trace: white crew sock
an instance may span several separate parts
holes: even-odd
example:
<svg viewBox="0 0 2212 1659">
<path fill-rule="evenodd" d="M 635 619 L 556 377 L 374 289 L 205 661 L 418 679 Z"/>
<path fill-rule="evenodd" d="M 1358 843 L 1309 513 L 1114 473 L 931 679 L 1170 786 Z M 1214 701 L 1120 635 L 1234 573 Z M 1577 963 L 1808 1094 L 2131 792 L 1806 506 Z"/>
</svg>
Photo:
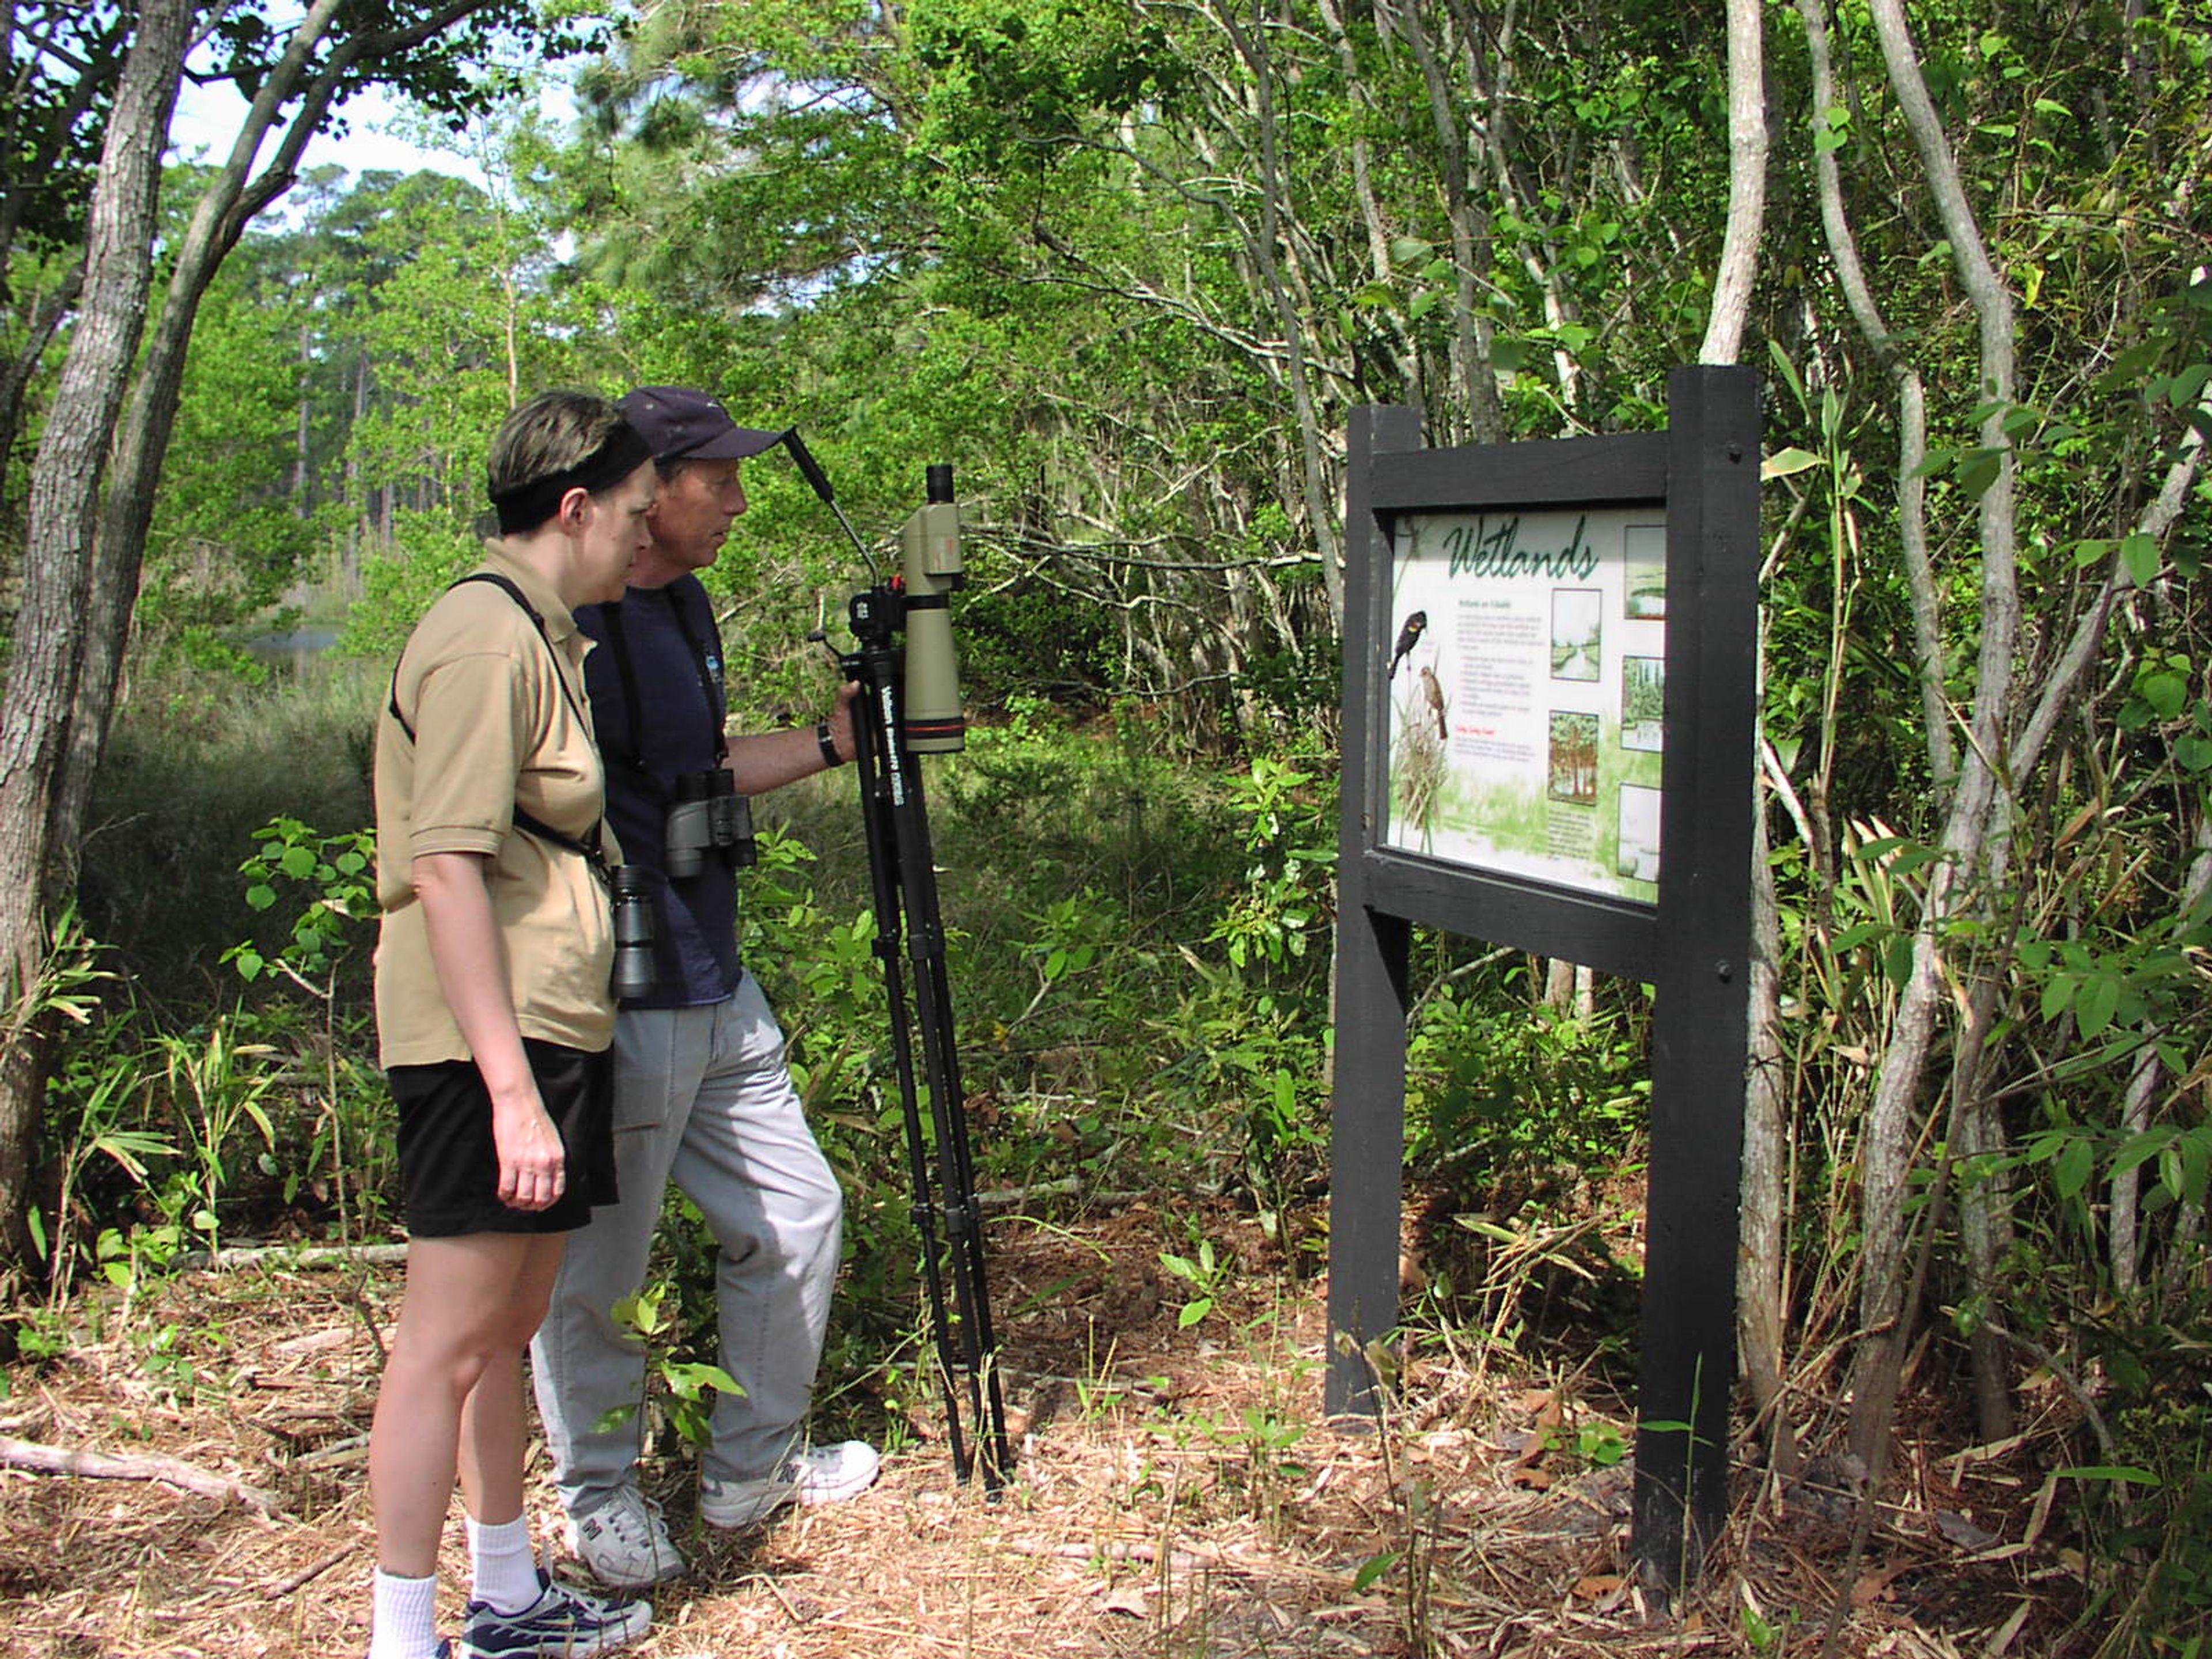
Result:
<svg viewBox="0 0 2212 1659">
<path fill-rule="evenodd" d="M 469 1516 L 465 1524 L 473 1572 L 472 1597 L 506 1614 L 519 1612 L 532 1605 L 542 1592 L 526 1512 L 507 1522 L 486 1524 Z"/>
<path fill-rule="evenodd" d="M 434 1659 L 439 1649 L 435 1629 L 435 1577 L 410 1578 L 393 1576 L 379 1568 L 373 1577 L 373 1628 L 368 1659 Z"/>
</svg>

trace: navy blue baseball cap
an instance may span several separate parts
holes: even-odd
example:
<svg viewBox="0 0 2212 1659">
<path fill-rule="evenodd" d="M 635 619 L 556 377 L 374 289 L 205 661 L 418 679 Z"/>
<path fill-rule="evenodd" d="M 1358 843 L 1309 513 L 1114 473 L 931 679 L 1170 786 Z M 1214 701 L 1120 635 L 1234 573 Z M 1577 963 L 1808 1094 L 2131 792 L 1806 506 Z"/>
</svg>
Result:
<svg viewBox="0 0 2212 1659">
<path fill-rule="evenodd" d="M 741 459 L 763 453 L 781 440 L 782 433 L 738 427 L 719 401 L 702 391 L 676 386 L 647 386 L 635 389 L 618 400 L 618 408 L 631 426 L 646 440 L 658 462 L 686 459 Z"/>
</svg>

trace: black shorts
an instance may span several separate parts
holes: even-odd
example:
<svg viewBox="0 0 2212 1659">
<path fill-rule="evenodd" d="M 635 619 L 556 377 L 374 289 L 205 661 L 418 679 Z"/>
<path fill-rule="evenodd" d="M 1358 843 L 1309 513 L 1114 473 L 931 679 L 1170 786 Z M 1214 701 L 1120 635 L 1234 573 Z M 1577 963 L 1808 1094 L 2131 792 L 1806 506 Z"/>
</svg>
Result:
<svg viewBox="0 0 2212 1659">
<path fill-rule="evenodd" d="M 499 1169 L 489 1094 L 473 1060 L 392 1066 L 386 1074 L 398 1107 L 398 1139 L 405 1225 L 411 1237 L 456 1237 L 481 1232 L 544 1234 L 572 1231 L 588 1224 L 591 1207 L 617 1201 L 612 1131 L 612 1051 L 588 1053 L 526 1037 L 523 1043 L 542 1101 L 563 1142 L 566 1182 L 562 1197 L 545 1210 L 526 1211 L 508 1206 L 498 1198 Z"/>
</svg>

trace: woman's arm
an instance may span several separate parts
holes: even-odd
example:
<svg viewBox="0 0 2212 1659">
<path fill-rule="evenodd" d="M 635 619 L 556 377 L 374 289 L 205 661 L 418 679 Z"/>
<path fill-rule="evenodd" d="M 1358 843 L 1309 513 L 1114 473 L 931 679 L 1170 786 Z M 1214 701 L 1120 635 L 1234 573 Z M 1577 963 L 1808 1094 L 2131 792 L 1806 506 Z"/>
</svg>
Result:
<svg viewBox="0 0 2212 1659">
<path fill-rule="evenodd" d="M 507 967 L 487 888 L 489 858 L 482 854 L 452 852 L 418 855 L 411 862 L 412 885 L 422 907 L 430 952 L 443 997 L 470 1048 L 491 1101 L 499 1168 L 499 1197 L 508 1206 L 530 1211 L 546 1209 L 560 1197 L 566 1182 L 562 1141 L 540 1099 L 509 996 Z"/>
</svg>

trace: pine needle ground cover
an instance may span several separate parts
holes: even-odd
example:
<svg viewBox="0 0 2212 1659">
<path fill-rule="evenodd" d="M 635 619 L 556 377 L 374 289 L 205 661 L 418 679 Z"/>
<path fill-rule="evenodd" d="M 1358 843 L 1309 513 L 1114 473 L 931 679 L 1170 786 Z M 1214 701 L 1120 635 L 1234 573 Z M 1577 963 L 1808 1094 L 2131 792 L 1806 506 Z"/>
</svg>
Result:
<svg viewBox="0 0 2212 1659">
<path fill-rule="evenodd" d="M 1017 1471 L 997 1500 L 954 1482 L 932 1408 L 886 1403 L 935 1400 L 906 1352 L 836 1386 L 829 1409 L 864 1418 L 890 1449 L 880 1485 L 854 1504 L 792 1512 L 763 1530 L 726 1535 L 696 1527 L 689 1457 L 656 1454 L 646 1471 L 695 1567 L 661 1593 L 641 1659 L 760 1654 L 775 1659 L 1346 1655 L 1813 1654 L 1839 1599 L 1844 1655 L 2089 1654 L 2081 1567 L 2032 1430 L 2013 1448 L 1966 1448 L 1939 1387 L 1911 1398 L 1893 1481 L 1855 1559 L 1849 1472 L 1784 1489 L 1741 1462 L 1729 1537 L 1703 1585 L 1678 1608 L 1660 1607 L 1626 1567 L 1633 1412 L 1602 1366 L 1543 1364 L 1485 1338 L 1470 1309 L 1455 1334 L 1417 1335 L 1380 1431 L 1341 1433 L 1321 1419 L 1324 1284 L 1289 1275 L 1255 1220 L 1225 1204 L 1204 1207 L 1205 1285 L 1165 1263 L 1192 1208 L 1139 1198 L 1069 1212 L 999 1214 L 989 1231 Z M 0 1592 L 21 1659 L 353 1654 L 365 1646 L 373 1534 L 363 1461 L 384 1334 L 398 1305 L 398 1265 L 377 1257 L 306 1269 L 278 1258 L 143 1281 L 134 1300 L 88 1291 L 31 1337 L 0 1420 L 9 1440 L 118 1459 L 119 1478 L 0 1467 Z M 1502 1249 L 1468 1230 L 1429 1242 L 1409 1231 L 1409 1280 L 1477 1274 Z M 1528 1261 L 1521 1316 L 1571 1318 L 1577 1277 Z M 1608 1222 L 1577 1240 L 1586 1271 L 1633 1261 L 1633 1228 Z M 467 1577 L 458 1522 L 441 1565 L 449 1627 Z M 531 1507 L 551 1549 L 556 1506 L 539 1455 Z M 173 1485 L 179 1469 L 238 1486 L 229 1498 Z"/>
</svg>

